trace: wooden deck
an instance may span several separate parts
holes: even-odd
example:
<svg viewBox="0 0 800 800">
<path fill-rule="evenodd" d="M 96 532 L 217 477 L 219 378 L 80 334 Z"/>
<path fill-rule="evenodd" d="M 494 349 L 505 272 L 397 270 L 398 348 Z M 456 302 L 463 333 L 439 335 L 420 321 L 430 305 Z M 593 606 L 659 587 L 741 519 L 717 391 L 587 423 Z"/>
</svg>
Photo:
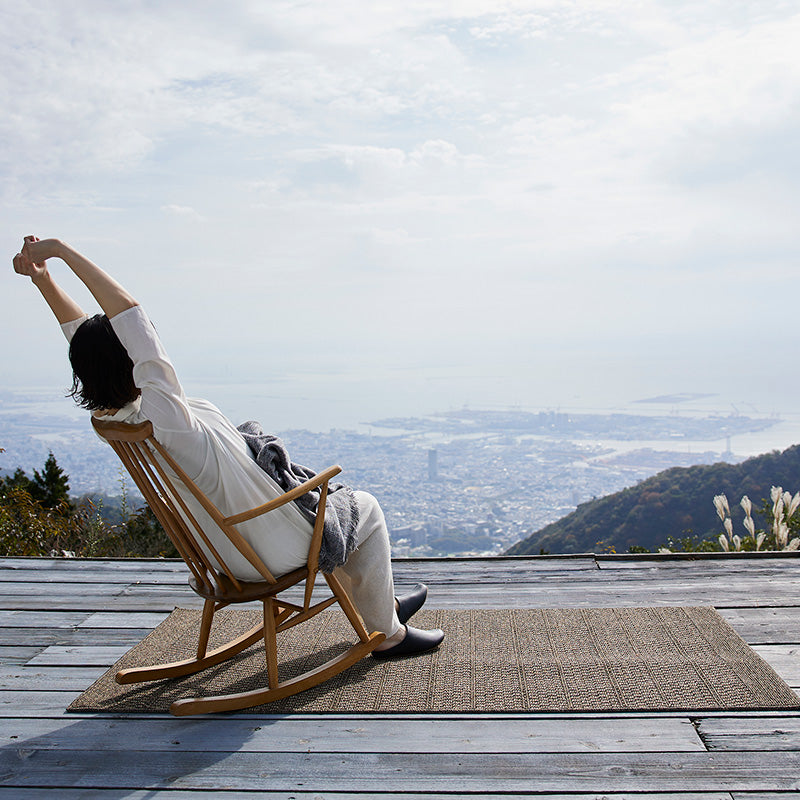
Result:
<svg viewBox="0 0 800 800">
<path fill-rule="evenodd" d="M 0 800 L 89 799 L 231 800 L 246 797 L 340 800 L 369 797 L 393 800 L 462 796 L 473 798 L 508 797 L 763 800 L 800 794 L 800 713 L 421 715 L 372 716 L 235 714 L 213 717 L 176 719 L 165 715 L 66 715 L 64 707 L 177 605 L 199 605 L 187 586 L 185 568 L 177 562 L 0 559 Z M 407 560 L 394 563 L 398 588 L 423 578 L 429 585 L 431 607 L 546 607 L 662 605 L 713 605 L 796 691 L 800 686 L 800 561 L 795 557 L 712 557 L 697 559 L 583 556 L 463 560 Z"/>
</svg>

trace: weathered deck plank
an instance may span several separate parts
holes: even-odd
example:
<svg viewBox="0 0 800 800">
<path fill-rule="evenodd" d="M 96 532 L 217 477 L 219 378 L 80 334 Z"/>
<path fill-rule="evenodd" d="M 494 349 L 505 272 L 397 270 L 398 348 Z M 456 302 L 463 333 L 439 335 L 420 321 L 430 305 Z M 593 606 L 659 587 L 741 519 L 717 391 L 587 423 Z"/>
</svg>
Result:
<svg viewBox="0 0 800 800">
<path fill-rule="evenodd" d="M 164 612 L 122 613 L 116 611 L 112 612 L 97 612 L 86 617 L 77 627 L 91 629 L 114 629 L 127 628 L 136 629 L 145 628 L 150 629 L 154 628 L 164 620 L 168 614 Z"/>
<path fill-rule="evenodd" d="M 19 717 L 27 718 L 42 717 L 57 718 L 64 715 L 66 707 L 79 695 L 81 690 L 63 691 L 36 691 L 14 690 L 0 690 L 0 718 Z"/>
<path fill-rule="evenodd" d="M 82 691 L 94 682 L 110 665 L 95 667 L 65 667 L 41 668 L 26 666 L 0 665 L 0 690 L 31 691 Z"/>
<path fill-rule="evenodd" d="M 763 717 L 755 718 L 743 717 L 723 717 L 702 719 L 697 722 L 697 730 L 708 750 L 757 751 L 789 750 L 800 751 L 800 718 L 774 717 Z"/>
<path fill-rule="evenodd" d="M 0 751 L 0 785 L 43 787 L 95 787 L 99 774 L 106 789 L 172 788 L 211 791 L 223 787 L 244 792 L 265 789 L 291 791 L 350 792 L 356 779 L 361 792 L 379 792 L 398 788 L 398 780 L 406 792 L 457 791 L 461 793 L 484 792 L 489 788 L 495 793 L 592 791 L 596 792 L 735 791 L 783 791 L 800 789 L 800 753 L 781 751 L 768 754 L 749 752 L 659 753 L 548 753 L 461 753 L 455 758 L 452 753 L 347 753 L 318 753 L 187 751 L 183 750 L 148 752 L 146 758 L 128 742 L 129 748 L 113 753 L 66 749 L 6 748 Z"/>
<path fill-rule="evenodd" d="M 44 627 L 49 628 L 63 628 L 68 629 L 80 624 L 90 616 L 90 612 L 75 612 L 53 611 L 42 609 L 34 611 L 0 611 L 0 636 L 4 635 L 2 629 L 11 627 L 36 628 Z"/>
<path fill-rule="evenodd" d="M 109 645 L 113 644 L 126 645 L 130 648 L 141 640 L 152 628 L 128 628 L 123 626 L 119 628 L 105 627 L 102 634 L 98 634 L 98 630 L 86 627 L 75 626 L 71 628 L 36 628 L 35 638 L 31 636 L 31 630 L 26 628 L 4 628 L 0 630 L 0 640 L 7 646 L 24 646 L 34 641 L 40 650 L 50 646 L 72 647 L 79 646 L 96 646 L 98 639 L 102 639 L 104 644 Z"/>
<path fill-rule="evenodd" d="M 75 645 L 67 646 L 55 645 L 49 646 L 37 653 L 26 663 L 30 667 L 94 666 L 107 667 L 114 663 L 126 653 L 130 648 L 129 644 L 106 645 L 96 645 L 85 646 Z"/>
<path fill-rule="evenodd" d="M 725 608 L 719 609 L 720 615 L 747 641 L 751 644 L 777 644 L 800 643 L 800 606 L 780 608 Z"/>
<path fill-rule="evenodd" d="M 495 753 L 568 752 L 572 753 L 701 752 L 706 750 L 690 719 L 647 717 L 616 719 L 495 718 L 471 715 L 413 719 L 382 716 L 371 718 L 324 718 L 305 717 L 263 720 L 223 717 L 215 723 L 213 742 L 209 742 L 206 719 L 179 720 L 165 715 L 154 719 L 116 719 L 67 716 L 59 719 L 20 718 L 7 720 L 0 735 L 0 744 L 43 749 L 101 750 L 114 752 L 134 745 L 139 751 L 184 750 L 240 752 L 349 753 Z M 126 738 L 121 740 L 118 734 L 124 728 Z"/>
<path fill-rule="evenodd" d="M 753 650 L 759 654 L 790 686 L 797 687 L 800 683 L 800 645 L 753 645 Z"/>
<path fill-rule="evenodd" d="M 738 609 L 743 607 L 786 608 L 796 607 L 797 582 L 788 580 L 779 585 L 769 581 L 768 587 L 760 586 L 757 581 L 735 587 L 726 587 L 721 580 L 716 586 L 693 585 L 689 582 L 672 585 L 649 584 L 645 586 L 589 586 L 576 582 L 561 585 L 535 586 L 511 585 L 504 588 L 489 585 L 451 586 L 446 587 L 430 582 L 430 606 L 440 608 L 496 608 L 583 607 L 701 605 Z M 80 585 L 68 591 L 62 587 L 46 596 L 49 610 L 66 612 L 119 611 L 134 613 L 170 612 L 177 604 L 196 608 L 201 602 L 188 588 L 176 587 L 168 591 L 159 586 L 131 585 L 113 593 L 86 596 L 80 590 Z M 27 596 L 9 594 L 0 596 L 0 611 L 33 611 L 41 606 L 41 597 L 34 594 Z"/>
</svg>

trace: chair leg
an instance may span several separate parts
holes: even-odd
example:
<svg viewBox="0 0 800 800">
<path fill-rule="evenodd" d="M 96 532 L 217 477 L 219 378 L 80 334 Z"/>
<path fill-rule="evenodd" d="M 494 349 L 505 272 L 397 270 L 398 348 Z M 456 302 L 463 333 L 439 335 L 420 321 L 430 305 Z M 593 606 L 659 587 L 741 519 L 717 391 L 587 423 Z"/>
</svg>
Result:
<svg viewBox="0 0 800 800">
<path fill-rule="evenodd" d="M 204 698 L 188 698 L 175 701 L 170 707 L 170 713 L 176 716 L 181 716 L 237 710 L 267 703 L 290 696 L 320 684 L 338 674 L 366 656 L 385 639 L 385 634 L 376 632 L 368 636 L 367 640 L 358 642 L 347 651 L 317 668 L 297 677 L 278 684 L 276 687 L 235 694 Z"/>
<path fill-rule="evenodd" d="M 333 574 L 329 574 L 323 573 L 325 579 L 351 624 L 362 642 L 368 641 L 370 634 L 366 629 L 360 616 L 341 583 Z"/>
<path fill-rule="evenodd" d="M 276 618 L 281 609 L 275 602 L 274 597 L 266 597 L 263 602 L 264 632 L 264 639 L 269 689 L 274 689 L 279 685 L 278 664 Z"/>
<path fill-rule="evenodd" d="M 201 659 L 206 655 L 209 637 L 212 625 L 215 608 L 215 604 L 213 600 L 206 599 L 203 608 L 200 631 L 196 655 L 197 660 Z"/>
<path fill-rule="evenodd" d="M 324 574 L 325 579 L 360 640 L 345 652 L 313 670 L 281 683 L 278 670 L 277 629 L 288 609 L 272 596 L 263 599 L 263 622 L 227 645 L 205 655 L 215 605 L 207 601 L 203 612 L 197 658 L 170 664 L 121 670 L 116 677 L 117 682 L 125 684 L 188 675 L 221 662 L 263 638 L 265 649 L 268 687 L 247 692 L 203 698 L 187 698 L 174 702 L 169 709 L 173 715 L 180 716 L 236 710 L 264 704 L 290 696 L 320 684 L 338 674 L 366 656 L 385 640 L 385 634 L 378 632 L 368 632 L 358 612 L 338 579 L 334 575 Z M 334 602 L 334 598 L 329 598 L 322 605 L 326 606 Z M 309 616 L 314 616 L 316 612 L 312 610 Z"/>
<path fill-rule="evenodd" d="M 120 684 L 127 684 L 179 677 L 195 673 L 204 669 L 222 662 L 240 652 L 262 638 L 264 630 L 264 624 L 259 624 L 250 630 L 222 647 L 208 653 L 203 657 L 147 667 L 128 668 L 119 671 L 114 679 Z"/>
</svg>

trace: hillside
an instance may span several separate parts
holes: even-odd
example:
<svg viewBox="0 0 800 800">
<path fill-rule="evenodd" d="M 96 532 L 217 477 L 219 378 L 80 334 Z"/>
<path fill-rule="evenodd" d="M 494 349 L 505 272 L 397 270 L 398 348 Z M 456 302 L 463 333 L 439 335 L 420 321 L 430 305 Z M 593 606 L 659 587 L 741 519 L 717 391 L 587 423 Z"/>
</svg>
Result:
<svg viewBox="0 0 800 800">
<path fill-rule="evenodd" d="M 612 547 L 618 552 L 627 552 L 630 546 L 638 545 L 653 549 L 665 543 L 669 537 L 695 535 L 701 538 L 716 537 L 722 530 L 713 505 L 713 496 L 724 492 L 730 500 L 736 532 L 740 534 L 742 513 L 737 504 L 743 495 L 748 495 L 756 508 L 760 507 L 762 498 L 769 498 L 771 486 L 778 485 L 795 493 L 800 487 L 800 444 L 784 450 L 757 456 L 735 465 L 721 463 L 683 468 L 671 468 L 622 491 L 582 504 L 573 512 L 514 545 L 506 552 L 511 555 L 537 554 L 542 550 L 552 553 L 570 553 L 591 552 Z"/>
</svg>

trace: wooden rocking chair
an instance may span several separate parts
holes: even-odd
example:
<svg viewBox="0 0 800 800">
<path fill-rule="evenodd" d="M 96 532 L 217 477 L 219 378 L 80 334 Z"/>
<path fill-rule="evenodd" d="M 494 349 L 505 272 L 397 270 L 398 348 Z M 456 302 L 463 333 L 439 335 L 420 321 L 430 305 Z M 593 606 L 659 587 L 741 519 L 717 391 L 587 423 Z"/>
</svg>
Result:
<svg viewBox="0 0 800 800">
<path fill-rule="evenodd" d="M 311 605 L 323 532 L 325 503 L 330 479 L 342 470 L 337 466 L 331 467 L 289 492 L 258 507 L 227 517 L 222 514 L 155 439 L 150 421 L 133 425 L 92 419 L 93 429 L 112 446 L 190 570 L 189 585 L 205 600 L 195 658 L 157 666 L 125 669 L 117 673 L 116 682 L 125 684 L 185 676 L 222 662 L 263 638 L 265 647 L 267 687 L 247 692 L 203 698 L 187 698 L 173 702 L 169 712 L 179 716 L 241 709 L 283 698 L 317 685 L 338 674 L 367 655 L 385 639 L 384 633 L 367 631 L 351 600 L 335 576 L 323 573 L 333 596 Z M 315 487 L 320 487 L 320 499 L 306 566 L 276 578 L 236 529 L 237 524 L 258 517 L 294 500 Z M 338 602 L 360 639 L 343 654 L 306 673 L 284 681 L 279 681 L 277 634 L 305 621 Z M 235 577 L 176 490 L 165 465 L 191 493 L 213 521 L 265 580 L 257 582 L 244 582 Z M 261 600 L 263 607 L 263 622 L 222 647 L 209 652 L 207 648 L 214 613 L 227 605 Z M 279 598 L 279 593 L 305 580 L 302 605 Z M 212 553 L 216 564 L 207 556 Z"/>
</svg>

